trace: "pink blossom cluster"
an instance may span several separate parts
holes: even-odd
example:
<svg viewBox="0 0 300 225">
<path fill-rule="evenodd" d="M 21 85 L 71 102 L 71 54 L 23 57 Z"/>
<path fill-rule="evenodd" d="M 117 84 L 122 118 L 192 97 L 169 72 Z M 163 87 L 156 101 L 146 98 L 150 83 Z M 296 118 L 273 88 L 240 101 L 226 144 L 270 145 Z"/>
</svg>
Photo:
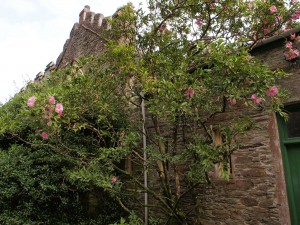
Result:
<svg viewBox="0 0 300 225">
<path fill-rule="evenodd" d="M 117 177 L 116 176 L 112 176 L 111 179 L 111 184 L 115 184 L 117 181 Z"/>
<path fill-rule="evenodd" d="M 296 36 L 295 32 L 294 34 L 291 34 L 290 38 L 291 40 L 295 40 Z"/>
<path fill-rule="evenodd" d="M 159 31 L 162 32 L 166 29 L 166 24 L 162 24 L 159 28 Z"/>
<path fill-rule="evenodd" d="M 291 42 L 287 42 L 285 46 L 287 47 L 285 48 L 292 49 L 293 47 L 293 43 Z"/>
<path fill-rule="evenodd" d="M 43 132 L 42 131 L 41 136 L 44 140 L 48 140 L 49 138 L 48 134 L 45 132 Z"/>
<path fill-rule="evenodd" d="M 275 20 L 278 24 L 282 19 L 282 16 L 275 16 Z"/>
<path fill-rule="evenodd" d="M 257 94 L 252 94 L 251 96 L 251 100 L 255 103 L 258 104 L 263 100 L 256 95 Z"/>
<path fill-rule="evenodd" d="M 50 95 L 49 100 L 50 105 L 55 105 L 55 108 L 55 112 L 62 116 L 63 114 L 63 105 L 60 103 L 56 104 L 56 106 L 55 104 L 56 102 L 55 97 Z M 48 117 L 50 117 L 50 119 L 53 115 L 53 107 L 50 106 L 48 105 L 45 107 L 47 112 L 48 112 Z M 51 126 L 52 122 L 51 118 L 47 123 L 48 126 Z"/>
<path fill-rule="evenodd" d="M 296 20 L 300 18 L 300 10 L 296 10 L 294 14 L 292 14 L 290 19 L 292 20 Z"/>
<path fill-rule="evenodd" d="M 284 52 L 284 55 L 287 60 L 293 60 L 297 59 L 300 55 L 300 51 L 297 49 L 288 49 L 288 50 Z"/>
<path fill-rule="evenodd" d="M 56 104 L 55 110 L 57 114 L 58 113 L 59 115 L 63 115 L 63 109 L 64 109 L 62 104 L 61 103 L 57 103 L 59 104 Z"/>
<path fill-rule="evenodd" d="M 266 92 L 266 95 L 270 97 L 273 97 L 277 95 L 278 94 L 278 90 L 277 86 L 273 85 L 275 86 L 270 87 Z M 256 104 L 258 104 L 262 102 L 262 98 L 258 97 L 257 94 L 252 94 L 251 96 L 251 100 Z"/>
<path fill-rule="evenodd" d="M 202 17 L 201 16 L 197 19 L 196 20 L 195 24 L 200 28 L 201 28 L 203 24 L 202 21 Z"/>
<path fill-rule="evenodd" d="M 190 88 L 188 88 L 185 92 L 186 99 L 187 98 L 189 99 L 193 97 L 195 93 L 194 89 Z"/>
<path fill-rule="evenodd" d="M 266 95 L 272 97 L 276 96 L 278 93 L 278 88 L 275 86 L 270 87 L 268 90 L 267 89 Z"/>
<path fill-rule="evenodd" d="M 293 47 L 293 42 L 289 41 L 290 42 L 287 42 L 285 46 L 287 49 L 288 50 L 284 51 L 284 56 L 286 59 L 291 61 L 297 59 L 300 55 L 300 51 L 295 47 Z M 295 41 L 300 42 L 300 38 L 298 35 L 297 37 L 295 33 L 293 34 L 291 34 L 290 39 Z"/>
<path fill-rule="evenodd" d="M 63 109 L 64 109 L 62 104 L 61 103 L 57 103 L 59 104 L 56 104 L 55 108 L 55 112 L 61 115 L 63 114 Z M 53 105 L 55 105 L 56 101 L 54 97 L 55 96 L 50 96 L 49 99 L 49 103 Z M 51 108 L 51 112 L 52 112 L 52 108 L 50 107 L 48 108 Z"/>
<path fill-rule="evenodd" d="M 63 105 L 61 103 L 57 103 L 59 104 L 56 104 L 55 108 L 55 112 L 62 116 L 63 116 Z M 50 96 L 49 99 L 50 104 L 53 104 L 54 106 L 55 102 L 55 98 L 52 96 Z M 53 113 L 53 109 L 52 107 L 48 107 L 49 117 L 52 117 Z M 47 126 L 51 126 L 52 122 L 51 118 L 47 123 Z"/>
<path fill-rule="evenodd" d="M 45 132 L 41 132 L 41 134 L 39 129 L 35 129 L 34 133 L 35 131 L 35 135 L 38 135 L 40 132 L 40 137 L 41 135 L 42 139 L 47 140 L 49 139 L 49 135 Z"/>
<path fill-rule="evenodd" d="M 37 97 L 33 96 L 29 98 L 27 102 L 27 106 L 31 108 L 33 108 L 35 105 L 36 98 Z"/>
<path fill-rule="evenodd" d="M 54 96 L 50 96 L 49 99 L 49 103 L 51 104 L 55 104 L 55 100 Z"/>
<path fill-rule="evenodd" d="M 53 108 L 49 106 L 47 106 L 46 109 L 48 112 L 48 116 L 51 117 L 53 116 Z"/>
<path fill-rule="evenodd" d="M 55 104 L 56 102 L 54 96 L 49 96 L 48 100 L 49 100 L 50 105 L 55 105 L 55 109 L 55 112 L 60 115 L 63 116 L 63 111 L 64 109 L 62 104 L 60 103 Z M 27 105 L 29 108 L 33 108 L 35 106 L 36 98 L 35 96 L 32 96 L 28 98 Z M 46 111 L 48 111 L 48 116 L 51 117 L 53 116 L 53 109 L 51 106 L 47 105 L 45 107 Z M 49 139 L 49 135 L 45 132 L 43 131 L 40 135 L 44 140 L 48 140 Z M 51 126 L 52 122 L 52 120 L 49 120 L 47 123 L 48 126 Z M 34 131 L 37 133 L 38 131 L 39 130 Z"/>
<path fill-rule="evenodd" d="M 263 30 L 264 34 L 266 35 L 270 33 L 271 32 L 270 29 L 266 28 L 264 29 Z"/>
</svg>

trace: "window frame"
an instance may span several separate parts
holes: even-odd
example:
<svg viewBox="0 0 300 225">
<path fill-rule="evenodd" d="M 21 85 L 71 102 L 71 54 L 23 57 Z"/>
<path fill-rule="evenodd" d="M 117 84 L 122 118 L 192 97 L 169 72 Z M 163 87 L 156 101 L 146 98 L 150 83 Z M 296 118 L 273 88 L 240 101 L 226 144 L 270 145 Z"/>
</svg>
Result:
<svg viewBox="0 0 300 225">
<path fill-rule="evenodd" d="M 282 156 L 283 165 L 286 184 L 288 201 L 289 208 L 290 214 L 291 224 L 296 225 L 300 223 L 300 221 L 297 221 L 297 211 L 295 203 L 297 201 L 294 196 L 294 191 L 292 184 L 292 180 L 291 169 L 288 158 L 288 153 L 287 146 L 300 143 L 300 137 L 288 137 L 288 133 L 287 126 L 286 122 L 283 117 L 278 114 L 277 113 L 278 128 L 280 141 L 280 145 Z M 300 104 L 295 104 L 293 105 L 289 105 L 285 107 L 285 111 L 290 112 L 295 112 L 300 111 Z"/>
</svg>

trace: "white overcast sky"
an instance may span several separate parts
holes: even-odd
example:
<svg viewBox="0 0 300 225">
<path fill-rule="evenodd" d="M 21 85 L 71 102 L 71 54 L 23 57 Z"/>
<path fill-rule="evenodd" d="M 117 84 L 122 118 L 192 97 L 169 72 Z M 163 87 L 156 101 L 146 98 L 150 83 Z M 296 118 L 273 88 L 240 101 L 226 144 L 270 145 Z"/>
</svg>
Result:
<svg viewBox="0 0 300 225">
<path fill-rule="evenodd" d="M 24 86 L 26 81 L 34 79 L 37 73 L 44 70 L 46 65 L 51 61 L 55 62 L 58 56 L 63 51 L 63 46 L 75 22 L 78 22 L 79 14 L 85 5 L 89 5 L 92 12 L 101 13 L 105 16 L 111 15 L 120 7 L 126 4 L 129 0 L 1 0 L 0 27 L 1 32 L 0 35 L 0 102 L 4 103 Z M 131 0 L 137 8 L 141 0 Z"/>
</svg>

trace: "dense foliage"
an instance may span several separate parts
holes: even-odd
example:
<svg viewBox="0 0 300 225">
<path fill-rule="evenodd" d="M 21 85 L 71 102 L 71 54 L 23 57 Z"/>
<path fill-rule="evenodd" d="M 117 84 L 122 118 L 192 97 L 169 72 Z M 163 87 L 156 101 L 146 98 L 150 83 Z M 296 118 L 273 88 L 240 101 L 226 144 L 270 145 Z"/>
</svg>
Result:
<svg viewBox="0 0 300 225">
<path fill-rule="evenodd" d="M 1 140 L 0 169 L 0 221 L 5 224 L 92 224 L 102 224 L 117 223 L 121 217 L 135 210 L 141 213 L 141 193 L 146 192 L 150 195 L 149 209 L 160 213 L 151 217 L 152 224 L 192 224 L 189 213 L 199 206 L 197 202 L 191 202 L 187 210 L 181 203 L 183 197 L 194 194 L 193 190 L 200 184 L 209 182 L 208 173 L 216 163 L 223 163 L 222 175 L 228 178 L 230 174 L 226 167 L 229 156 L 239 147 L 239 138 L 254 126 L 248 116 L 230 123 L 222 122 L 210 126 L 216 116 L 241 107 L 257 107 L 282 113 L 280 108 L 285 96 L 285 92 L 275 85 L 276 80 L 287 75 L 280 70 L 272 71 L 249 54 L 249 50 L 260 40 L 294 26 L 297 13 L 298 3 L 278 1 L 235 1 L 165 0 L 155 1 L 149 0 L 147 12 L 133 10 L 130 4 L 119 10 L 117 17 L 110 21 L 112 28 L 103 34 L 107 49 L 100 56 L 79 60 L 64 70 L 54 72 L 41 82 L 28 84 L 27 88 L 0 108 L 0 136 Z M 221 134 L 224 142 L 216 144 L 214 137 L 216 129 Z M 145 186 L 143 179 L 144 170 L 149 174 L 149 185 Z M 142 101 L 146 107 L 146 122 L 142 115 Z M 134 224 L 140 223 L 140 219 L 131 215 Z M 142 146 L 144 134 L 147 140 L 147 146 Z M 143 133 L 144 125 L 149 128 Z M 123 218 L 120 224 L 127 224 Z M 143 158 L 146 151 L 148 159 Z"/>
</svg>

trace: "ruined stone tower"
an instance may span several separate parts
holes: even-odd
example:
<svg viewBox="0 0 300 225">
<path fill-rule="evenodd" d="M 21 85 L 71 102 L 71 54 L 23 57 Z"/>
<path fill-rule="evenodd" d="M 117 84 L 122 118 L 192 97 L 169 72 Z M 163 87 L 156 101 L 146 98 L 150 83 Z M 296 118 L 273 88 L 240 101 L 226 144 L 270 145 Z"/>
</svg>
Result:
<svg viewBox="0 0 300 225">
<path fill-rule="evenodd" d="M 111 16 L 105 18 L 103 14 L 92 12 L 90 10 L 90 6 L 86 5 L 79 15 L 79 22 L 74 24 L 69 37 L 64 44 L 62 53 L 60 54 L 55 63 L 52 61 L 47 65 L 44 72 L 39 72 L 36 76 L 35 81 L 39 81 L 49 74 L 51 71 L 64 68 L 69 65 L 77 59 L 81 57 L 93 55 L 97 56 L 103 52 L 106 40 L 101 37 L 101 33 L 105 30 L 110 29 L 109 21 Z M 113 17 L 118 13 L 116 12 L 112 17 Z"/>
</svg>

